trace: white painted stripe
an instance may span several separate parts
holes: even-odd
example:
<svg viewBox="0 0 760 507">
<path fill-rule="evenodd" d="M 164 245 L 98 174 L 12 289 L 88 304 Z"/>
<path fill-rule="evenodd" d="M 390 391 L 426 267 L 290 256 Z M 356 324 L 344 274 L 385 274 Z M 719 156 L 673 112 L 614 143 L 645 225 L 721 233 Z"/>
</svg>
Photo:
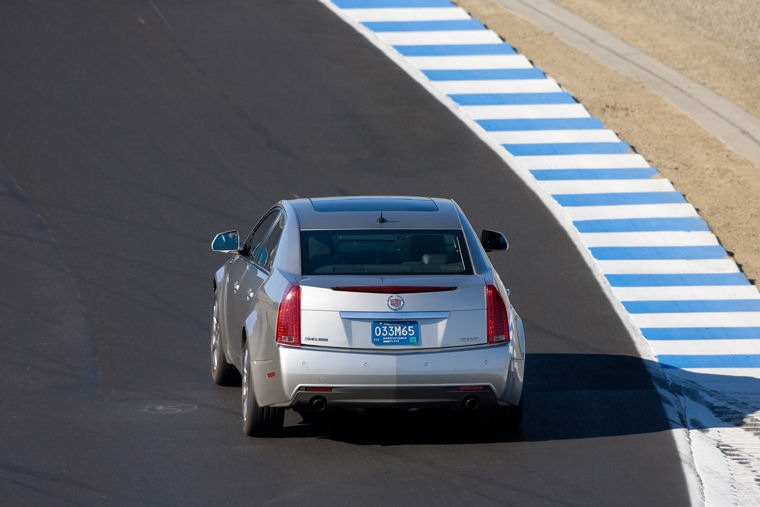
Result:
<svg viewBox="0 0 760 507">
<path fill-rule="evenodd" d="M 458 70 L 491 69 L 532 68 L 533 66 L 525 56 L 517 54 L 512 55 L 478 55 L 456 56 L 410 57 L 405 60 L 418 69 L 425 70 Z"/>
<path fill-rule="evenodd" d="M 552 79 L 518 79 L 514 80 L 469 80 L 447 81 L 433 81 L 432 85 L 447 94 L 486 93 L 529 93 L 558 92 L 562 91 L 561 87 Z"/>
<path fill-rule="evenodd" d="M 582 169 L 605 168 L 632 168 L 649 167 L 646 161 L 641 155 L 635 154 L 621 154 L 603 155 L 589 154 L 587 155 L 538 156 L 524 156 L 518 157 L 522 166 L 528 169 Z M 670 191 L 674 190 L 671 184 Z"/>
<path fill-rule="evenodd" d="M 496 106 L 459 106 L 466 115 L 475 120 L 482 119 L 527 119 L 554 118 L 581 118 L 590 116 L 584 106 L 580 104 L 539 104 L 537 105 L 518 105 Z"/>
<path fill-rule="evenodd" d="M 649 342 L 653 349 L 656 355 L 714 355 L 737 354 L 755 354 L 760 353 L 760 340 L 746 339 L 748 340 L 653 340 Z"/>
<path fill-rule="evenodd" d="M 445 8 L 386 8 L 364 9 L 347 9 L 343 10 L 349 17 L 358 22 L 393 21 L 417 21 L 448 20 L 463 20 L 470 19 L 469 15 L 464 9 L 457 7 Z"/>
<path fill-rule="evenodd" d="M 677 203 L 675 204 L 626 205 L 600 206 L 590 206 L 576 207 L 572 206 L 564 207 L 564 209 L 573 220 L 614 219 L 630 218 L 695 217 L 699 215 L 691 204 L 687 203 Z M 637 246 L 649 245 L 644 243 Z"/>
<path fill-rule="evenodd" d="M 604 274 L 682 274 L 705 273 L 735 273 L 739 271 L 737 265 L 731 258 L 726 259 L 656 260 L 608 260 L 596 261 Z"/>
<path fill-rule="evenodd" d="M 712 376 L 719 379 L 722 376 L 747 377 L 760 379 L 760 368 L 684 368 L 680 371 L 686 371 L 694 373 Z M 735 389 L 735 386 L 732 382 L 727 389 Z M 708 384 L 707 379 L 701 383 Z M 743 429 L 739 431 L 746 432 Z"/>
<path fill-rule="evenodd" d="M 695 313 L 661 313 L 639 314 L 630 314 L 632 319 L 636 325 L 642 328 L 703 327 L 749 327 L 760 326 L 760 312 L 715 312 Z"/>
<path fill-rule="evenodd" d="M 389 32 L 377 32 L 376 34 L 381 40 L 390 45 L 437 45 L 460 44 L 498 44 L 504 42 L 494 32 L 487 30 L 443 30 L 441 31 L 419 31 Z"/>
<path fill-rule="evenodd" d="M 587 130 L 541 130 L 519 131 L 497 131 L 489 132 L 489 136 L 497 142 L 501 144 L 549 143 L 599 142 L 621 142 L 613 130 L 599 129 Z"/>
<path fill-rule="evenodd" d="M 673 191 L 674 189 L 672 185 L 667 179 L 659 178 L 653 179 L 619 180 L 548 180 L 540 182 L 542 188 L 551 194 L 575 194 L 598 193 L 645 192 Z M 571 207 L 565 207 L 564 211 Z"/>
<path fill-rule="evenodd" d="M 635 232 L 613 233 L 588 233 L 579 235 L 587 247 L 612 246 L 687 246 L 710 245 L 718 245 L 718 241 L 714 234 L 708 231 L 658 231 L 654 232 Z"/>
<path fill-rule="evenodd" d="M 622 301 L 644 301 L 667 300 L 710 300 L 733 299 L 759 299 L 760 295 L 755 287 L 751 285 L 743 286 L 704 286 L 648 287 L 612 287 L 613 293 Z"/>
</svg>

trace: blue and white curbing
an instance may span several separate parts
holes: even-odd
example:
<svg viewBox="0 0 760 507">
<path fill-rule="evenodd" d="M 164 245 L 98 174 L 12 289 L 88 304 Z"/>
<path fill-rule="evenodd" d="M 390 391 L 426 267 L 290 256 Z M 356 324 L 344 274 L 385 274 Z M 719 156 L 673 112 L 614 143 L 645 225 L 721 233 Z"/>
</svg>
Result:
<svg viewBox="0 0 760 507">
<path fill-rule="evenodd" d="M 760 309 L 760 294 L 741 272 L 690 203 L 640 155 L 636 153 L 554 81 L 476 19 L 447 0 L 320 0 L 370 41 L 436 97 L 486 142 L 532 188 L 568 231 L 629 328 L 643 358 L 658 360 L 681 397 L 673 401 L 687 425 L 690 444 L 684 459 L 685 468 L 697 467 L 697 503 L 748 505 L 760 505 L 760 486 L 754 479 L 760 475 Z M 740 414 L 739 420 L 728 421 L 724 413 Z"/>
</svg>

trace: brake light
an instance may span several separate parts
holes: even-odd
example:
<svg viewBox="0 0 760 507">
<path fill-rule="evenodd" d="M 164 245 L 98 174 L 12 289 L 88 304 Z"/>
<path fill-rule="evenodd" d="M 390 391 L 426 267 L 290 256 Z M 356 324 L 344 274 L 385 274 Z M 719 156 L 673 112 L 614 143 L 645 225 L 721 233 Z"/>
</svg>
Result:
<svg viewBox="0 0 760 507">
<path fill-rule="evenodd" d="M 493 285 L 486 285 L 486 292 L 487 320 L 487 344 L 497 344 L 509 341 L 509 327 L 507 311 L 503 300 L 497 288 Z"/>
<path fill-rule="evenodd" d="M 456 287 L 436 286 L 340 286 L 336 287 L 332 287 L 332 290 L 337 291 L 368 293 L 399 294 L 421 293 L 432 292 L 438 292 L 456 290 Z"/>
<path fill-rule="evenodd" d="M 287 290 L 285 295 L 280 304 L 278 312 L 275 341 L 280 344 L 294 346 L 301 346 L 301 339 L 300 324 L 301 316 L 300 293 L 300 287 L 296 284 L 291 284 Z"/>
</svg>

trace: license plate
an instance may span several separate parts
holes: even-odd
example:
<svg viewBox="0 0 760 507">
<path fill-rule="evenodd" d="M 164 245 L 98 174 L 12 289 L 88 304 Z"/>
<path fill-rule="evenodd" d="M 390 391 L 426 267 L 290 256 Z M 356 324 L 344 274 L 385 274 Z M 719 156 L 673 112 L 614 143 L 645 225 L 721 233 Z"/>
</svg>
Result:
<svg viewBox="0 0 760 507">
<path fill-rule="evenodd" d="M 373 321 L 371 329 L 372 337 L 372 343 L 375 345 L 419 345 L 419 326 L 417 321 L 393 321 L 389 322 Z"/>
</svg>

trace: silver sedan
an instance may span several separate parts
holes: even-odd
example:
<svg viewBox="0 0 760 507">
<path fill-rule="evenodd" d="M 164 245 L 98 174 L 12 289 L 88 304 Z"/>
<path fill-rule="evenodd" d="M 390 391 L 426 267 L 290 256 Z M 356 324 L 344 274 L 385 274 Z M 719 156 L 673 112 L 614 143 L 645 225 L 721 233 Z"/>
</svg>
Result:
<svg viewBox="0 0 760 507">
<path fill-rule="evenodd" d="M 242 418 L 244 431 L 250 435 L 272 435 L 282 428 L 285 408 L 317 413 L 331 407 L 364 408 L 395 407 L 419 408 L 440 407 L 486 413 L 505 428 L 520 423 L 524 377 L 525 347 L 522 323 L 509 298 L 509 293 L 488 259 L 487 250 L 505 250 L 509 244 L 502 233 L 484 230 L 479 238 L 457 204 L 453 200 L 413 197 L 337 197 L 281 201 L 271 208 L 242 243 L 237 231 L 220 232 L 211 243 L 214 251 L 233 254 L 215 273 L 211 346 L 212 378 L 220 385 L 242 384 Z"/>
</svg>

